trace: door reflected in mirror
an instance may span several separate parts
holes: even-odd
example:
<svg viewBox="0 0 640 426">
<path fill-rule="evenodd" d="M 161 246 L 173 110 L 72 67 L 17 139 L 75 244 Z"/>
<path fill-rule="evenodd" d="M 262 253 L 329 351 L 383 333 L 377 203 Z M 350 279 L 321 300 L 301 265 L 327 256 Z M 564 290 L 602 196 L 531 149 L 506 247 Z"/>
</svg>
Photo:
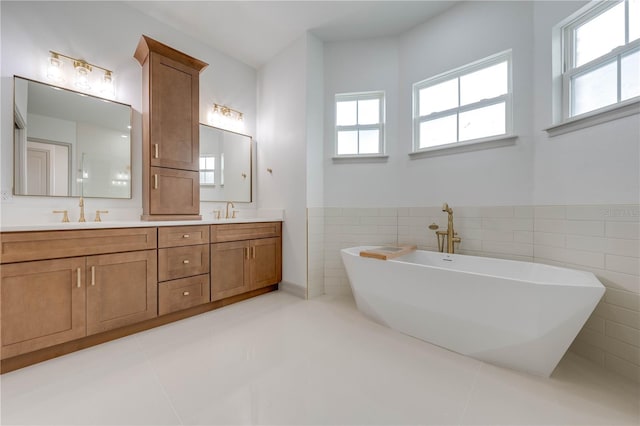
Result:
<svg viewBox="0 0 640 426">
<path fill-rule="evenodd" d="M 14 195 L 60 196 L 76 196 L 110 198 L 131 198 L 131 106 L 15 76 L 14 81 Z"/>
<path fill-rule="evenodd" d="M 252 202 L 252 140 L 251 136 L 237 133 L 203 124 L 200 124 L 200 201 L 217 201 Z"/>
</svg>

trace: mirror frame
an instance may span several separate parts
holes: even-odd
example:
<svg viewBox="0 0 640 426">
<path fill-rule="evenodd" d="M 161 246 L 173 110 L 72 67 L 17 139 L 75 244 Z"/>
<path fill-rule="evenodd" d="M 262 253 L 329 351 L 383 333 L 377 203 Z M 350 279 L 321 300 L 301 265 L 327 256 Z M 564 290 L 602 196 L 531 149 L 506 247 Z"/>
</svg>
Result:
<svg viewBox="0 0 640 426">
<path fill-rule="evenodd" d="M 16 91 L 16 78 L 35 83 L 42 84 L 57 89 L 77 94 L 86 97 L 95 99 L 103 102 L 107 102 L 124 106 L 129 108 L 129 122 L 131 127 L 129 130 L 129 162 L 130 172 L 129 189 L 129 197 L 117 197 L 74 195 L 43 195 L 21 194 L 16 193 L 16 151 L 15 128 L 13 132 L 12 139 L 13 162 L 12 165 L 13 170 L 12 179 L 12 193 L 14 196 L 27 197 L 43 197 L 66 198 L 93 198 L 100 199 L 129 200 L 133 198 L 133 177 L 134 173 L 133 154 L 133 140 L 132 136 L 133 130 L 133 121 L 134 113 L 132 105 L 106 98 L 104 98 L 65 87 L 17 75 L 13 75 L 13 106 L 12 111 L 14 127 L 15 125 Z M 73 178 L 69 183 L 69 187 L 73 187 Z M 71 163 L 68 168 L 73 172 L 73 166 Z"/>
<path fill-rule="evenodd" d="M 211 200 L 203 199 L 201 194 L 200 202 L 224 202 L 231 201 L 235 203 L 253 203 L 253 180 L 254 176 L 253 161 L 253 137 L 250 135 L 226 129 L 218 127 L 208 124 L 200 122 L 199 125 L 203 126 L 217 130 L 249 138 L 249 168 L 250 172 L 249 191 L 249 201 L 239 201 L 226 199 L 224 200 Z"/>
</svg>

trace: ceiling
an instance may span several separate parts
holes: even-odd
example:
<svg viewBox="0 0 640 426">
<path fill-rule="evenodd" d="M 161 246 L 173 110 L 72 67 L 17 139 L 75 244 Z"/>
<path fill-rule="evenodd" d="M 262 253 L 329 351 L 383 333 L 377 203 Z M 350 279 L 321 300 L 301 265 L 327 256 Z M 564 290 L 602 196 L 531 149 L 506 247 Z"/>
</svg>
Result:
<svg viewBox="0 0 640 426">
<path fill-rule="evenodd" d="M 344 1 L 124 1 L 129 5 L 150 16 L 212 47 L 257 69 L 309 30 L 323 41 L 340 41 L 398 35 L 453 6 L 457 1 Z"/>
</svg>

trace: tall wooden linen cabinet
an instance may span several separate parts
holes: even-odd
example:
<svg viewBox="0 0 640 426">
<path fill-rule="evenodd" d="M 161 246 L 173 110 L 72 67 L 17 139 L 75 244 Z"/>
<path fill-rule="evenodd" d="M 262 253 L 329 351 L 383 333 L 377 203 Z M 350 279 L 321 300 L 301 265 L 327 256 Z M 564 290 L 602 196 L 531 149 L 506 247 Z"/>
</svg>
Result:
<svg viewBox="0 0 640 426">
<path fill-rule="evenodd" d="M 201 220 L 199 209 L 200 198 L 199 193 L 199 74 L 208 64 L 143 35 L 134 54 L 135 59 L 142 65 L 143 83 L 143 209 L 142 220 Z"/>
</svg>

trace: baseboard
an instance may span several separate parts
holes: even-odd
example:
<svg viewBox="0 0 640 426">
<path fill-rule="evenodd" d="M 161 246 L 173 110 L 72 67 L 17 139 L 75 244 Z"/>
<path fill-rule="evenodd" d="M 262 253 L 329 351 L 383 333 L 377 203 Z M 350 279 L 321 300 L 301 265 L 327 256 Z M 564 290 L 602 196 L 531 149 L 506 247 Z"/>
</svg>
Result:
<svg viewBox="0 0 640 426">
<path fill-rule="evenodd" d="M 303 299 L 307 299 L 307 288 L 291 283 L 285 281 L 281 281 L 279 285 L 279 290 L 294 295 Z"/>
</svg>

